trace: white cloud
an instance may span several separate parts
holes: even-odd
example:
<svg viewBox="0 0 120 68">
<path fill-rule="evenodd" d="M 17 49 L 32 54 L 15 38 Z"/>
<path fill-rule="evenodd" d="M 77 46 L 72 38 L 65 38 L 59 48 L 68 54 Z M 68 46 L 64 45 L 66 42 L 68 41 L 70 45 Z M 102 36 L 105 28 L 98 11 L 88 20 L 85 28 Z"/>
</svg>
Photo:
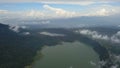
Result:
<svg viewBox="0 0 120 68">
<path fill-rule="evenodd" d="M 116 26 L 119 27 L 120 27 L 120 25 Z"/>
<path fill-rule="evenodd" d="M 107 11 L 104 7 L 102 10 L 101 8 L 98 12 L 97 10 L 97 14 L 100 14 L 98 15 L 104 16 L 109 15 L 109 11 Z"/>
<path fill-rule="evenodd" d="M 67 11 L 63 9 L 59 8 L 55 8 L 48 5 L 44 5 L 43 7 L 48 10 L 51 11 L 53 11 L 54 12 L 56 16 L 65 17 L 71 17 L 76 16 L 76 13 L 74 12 Z"/>
<path fill-rule="evenodd" d="M 90 35 L 92 38 L 97 39 L 109 40 L 109 37 L 106 35 L 102 35 L 95 31 L 88 30 L 84 29 L 86 30 L 80 30 L 80 33 L 86 35 Z"/>
<path fill-rule="evenodd" d="M 26 29 L 28 27 L 24 26 L 14 25 L 9 25 L 9 29 L 17 33 L 21 32 L 20 31 L 20 29 Z M 28 32 L 23 33 L 26 34 L 28 34 Z"/>
<path fill-rule="evenodd" d="M 22 30 L 23 29 L 29 28 L 26 26 L 21 26 Z"/>
<path fill-rule="evenodd" d="M 9 25 L 9 29 L 13 31 L 18 33 L 19 31 L 19 29 L 20 27 L 16 25 Z"/>
<path fill-rule="evenodd" d="M 112 53 L 110 55 L 112 58 L 115 64 L 117 65 L 117 63 L 120 63 L 120 54 L 116 54 Z"/>
<path fill-rule="evenodd" d="M 49 24 L 51 22 L 49 21 L 42 21 L 41 24 Z"/>
<path fill-rule="evenodd" d="M 109 37 L 108 35 L 103 35 L 97 32 L 98 31 L 93 31 L 85 29 L 82 30 L 76 31 L 81 33 L 79 34 L 87 35 L 93 38 L 94 39 L 99 39 L 113 42 L 114 43 L 120 43 L 120 31 L 119 31 L 115 34 Z"/>
<path fill-rule="evenodd" d="M 56 14 L 53 15 L 64 17 L 71 17 L 84 16 L 108 16 L 119 13 L 120 9 L 120 7 L 113 6 L 109 5 L 103 5 L 91 8 L 87 9 L 89 10 L 83 10 L 85 11 L 89 11 L 87 12 L 80 12 L 82 11 L 77 12 L 73 11 L 69 11 L 59 8 L 55 8 L 48 5 L 44 5 L 43 7 L 48 10 L 51 11 L 52 11 Z M 91 10 L 92 10 L 92 11 L 91 12 Z"/>
<path fill-rule="evenodd" d="M 111 40 L 117 43 L 120 43 L 120 31 L 119 31 L 111 37 Z"/>
<path fill-rule="evenodd" d="M 42 8 L 43 6 L 43 10 L 36 10 L 32 9 L 24 11 L 14 11 L 4 10 L 0 10 L 0 22 L 5 23 L 9 22 L 13 20 L 15 22 L 21 23 L 23 24 L 30 21 L 41 20 L 55 19 L 58 18 L 56 19 L 61 18 L 65 18 L 63 19 L 68 18 L 76 17 L 87 16 L 108 16 L 119 13 L 120 9 L 120 7 L 116 6 L 105 5 L 93 7 L 85 9 L 84 9 L 81 11 L 74 11 L 74 10 L 72 11 L 64 9 L 66 8 L 62 9 L 64 8 L 59 8 L 55 6 L 54 7 L 50 5 L 43 5 Z M 41 23 L 48 23 L 46 22 L 38 22 Z M 78 9 L 80 9 L 79 7 Z"/>
<path fill-rule="evenodd" d="M 43 9 L 44 8 L 41 12 L 41 10 L 33 10 L 35 9 L 24 11 L 15 11 L 1 10 L 0 13 L 0 18 L 2 21 L 6 20 L 10 20 L 14 19 L 19 20 L 33 20 L 37 19 L 42 20 L 50 19 L 59 18 L 67 18 L 79 16 L 80 15 L 75 12 L 71 11 L 69 11 L 59 8 L 55 8 L 48 5 L 43 5 Z"/>
<path fill-rule="evenodd" d="M 8 10 L 0 10 L 0 14 L 4 14 L 8 13 Z"/>
<path fill-rule="evenodd" d="M 109 68 L 118 68 L 118 65 L 114 65 Z"/>
<path fill-rule="evenodd" d="M 91 1 L 71 1 L 67 2 L 63 1 L 41 1 L 41 3 L 48 4 L 73 4 L 74 6 L 74 4 L 86 6 L 89 5 L 96 3 L 97 2 Z"/>
<path fill-rule="evenodd" d="M 90 64 L 94 66 L 98 65 L 95 63 L 96 62 L 90 61 Z"/>
<path fill-rule="evenodd" d="M 97 6 L 89 9 L 93 10 L 89 12 L 88 15 L 91 16 L 108 16 L 118 14 L 120 13 L 120 7 L 119 6 L 105 5 L 99 5 L 101 6 Z"/>
<path fill-rule="evenodd" d="M 25 32 L 22 34 L 26 35 L 30 35 L 30 32 Z"/>
<path fill-rule="evenodd" d="M 120 32 L 119 30 L 116 34 L 116 36 L 119 36 L 120 38 Z"/>
<path fill-rule="evenodd" d="M 108 61 L 102 61 L 104 60 L 100 61 L 99 62 L 100 66 L 105 66 L 107 62 Z"/>
<path fill-rule="evenodd" d="M 64 34 L 60 34 L 47 32 L 40 32 L 40 34 L 50 36 L 54 37 L 55 36 L 66 36 Z"/>
<path fill-rule="evenodd" d="M 25 13 L 26 18 L 27 17 L 38 18 L 42 18 L 46 15 L 42 12 L 37 10 L 31 10 L 26 12 Z"/>
</svg>

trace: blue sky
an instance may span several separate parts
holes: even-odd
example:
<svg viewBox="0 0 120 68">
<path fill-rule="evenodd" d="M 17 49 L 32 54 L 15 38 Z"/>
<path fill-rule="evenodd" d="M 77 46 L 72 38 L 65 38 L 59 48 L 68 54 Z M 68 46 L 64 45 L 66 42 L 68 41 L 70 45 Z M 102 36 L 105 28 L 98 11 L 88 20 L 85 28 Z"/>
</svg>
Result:
<svg viewBox="0 0 120 68">
<path fill-rule="evenodd" d="M 55 19 L 59 19 L 63 18 L 66 19 L 70 18 L 86 16 L 87 17 L 91 17 L 95 16 L 100 17 L 106 17 L 104 16 L 110 17 L 114 15 L 116 15 L 120 14 L 120 6 L 119 2 L 107 1 L 108 2 L 104 1 L 89 1 L 73 0 L 68 0 L 70 1 L 66 0 L 65 1 L 63 0 L 50 0 L 52 1 L 46 0 L 38 0 L 40 1 L 36 0 L 31 0 L 27 1 L 23 0 L 11 0 L 11 2 L 8 0 L 3 0 L 5 1 L 0 1 L 0 22 L 11 22 L 9 21 L 13 22 L 12 20 L 16 21 L 17 22 L 22 22 L 29 21 L 33 20 L 31 21 L 42 20 Z"/>
<path fill-rule="evenodd" d="M 31 9 L 35 9 L 40 10 L 38 9 L 42 10 L 43 9 L 42 6 L 44 4 L 38 3 L 2 3 L 4 4 L 0 4 L 0 9 L 6 10 L 17 11 L 27 10 Z"/>
<path fill-rule="evenodd" d="M 3 10 L 17 11 L 31 10 L 32 9 L 38 10 L 42 10 L 45 8 L 41 7 L 45 4 L 43 3 L 38 3 L 34 2 L 32 3 L 30 2 L 26 3 L 22 2 L 24 3 L 0 3 L 0 9 Z M 93 7 L 95 7 L 103 5 L 107 5 L 116 6 L 120 6 L 119 2 L 115 2 L 105 3 L 106 4 L 98 2 L 90 5 L 86 5 L 84 6 L 85 5 L 73 4 L 51 4 L 53 3 L 49 4 L 47 4 L 53 7 L 60 8 L 72 11 L 75 10 L 73 11 L 78 11 Z"/>
<path fill-rule="evenodd" d="M 0 4 L 0 9 L 5 10 L 18 11 L 27 10 L 34 9 L 39 10 L 43 10 L 43 7 L 42 6 L 46 4 L 40 3 L 2 3 L 4 4 Z M 77 5 L 63 4 L 47 4 L 50 5 L 53 7 L 62 8 L 68 10 L 72 10 L 70 11 L 75 10 L 76 11 L 81 10 L 87 8 L 86 6 Z"/>
</svg>

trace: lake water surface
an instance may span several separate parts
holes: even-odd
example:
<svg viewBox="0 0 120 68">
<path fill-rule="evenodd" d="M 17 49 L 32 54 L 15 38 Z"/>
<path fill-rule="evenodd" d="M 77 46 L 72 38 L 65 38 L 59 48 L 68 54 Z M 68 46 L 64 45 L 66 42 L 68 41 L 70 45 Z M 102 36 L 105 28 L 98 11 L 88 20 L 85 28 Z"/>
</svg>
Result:
<svg viewBox="0 0 120 68">
<path fill-rule="evenodd" d="M 43 54 L 43 57 L 40 59 L 34 62 L 33 67 L 34 68 L 98 68 L 96 64 L 94 63 L 97 63 L 99 60 L 98 56 L 91 47 L 84 44 L 80 42 L 72 42 L 74 43 L 62 42 L 64 43 L 59 45 L 53 46 L 46 46 L 42 49 L 41 53 Z"/>
</svg>

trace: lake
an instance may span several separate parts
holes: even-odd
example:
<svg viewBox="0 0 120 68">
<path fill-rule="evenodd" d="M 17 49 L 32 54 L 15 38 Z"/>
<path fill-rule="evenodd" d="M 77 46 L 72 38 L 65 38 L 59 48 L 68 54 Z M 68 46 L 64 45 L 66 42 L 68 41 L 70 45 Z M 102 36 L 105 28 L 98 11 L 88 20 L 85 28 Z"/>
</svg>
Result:
<svg viewBox="0 0 120 68">
<path fill-rule="evenodd" d="M 54 46 L 44 46 L 42 50 L 41 51 L 41 52 L 43 55 L 44 56 L 33 63 L 33 68 L 98 68 L 97 65 L 97 63 L 99 60 L 98 54 L 89 46 L 80 42 L 71 42 L 73 43 L 66 42 L 62 42 L 64 43 Z"/>
</svg>

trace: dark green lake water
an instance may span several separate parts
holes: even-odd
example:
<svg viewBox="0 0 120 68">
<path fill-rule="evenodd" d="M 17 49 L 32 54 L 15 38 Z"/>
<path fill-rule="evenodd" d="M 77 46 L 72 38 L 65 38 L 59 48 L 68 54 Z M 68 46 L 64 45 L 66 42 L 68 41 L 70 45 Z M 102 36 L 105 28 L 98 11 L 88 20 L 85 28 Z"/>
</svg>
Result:
<svg viewBox="0 0 120 68">
<path fill-rule="evenodd" d="M 70 43 L 64 42 L 62 43 L 64 44 L 53 46 L 46 46 L 42 49 L 41 54 L 42 52 L 43 56 L 42 58 L 38 60 L 33 63 L 33 68 L 98 68 L 97 65 L 93 64 L 96 63 L 100 60 L 99 59 L 98 56 L 91 47 L 79 42 Z"/>
</svg>

